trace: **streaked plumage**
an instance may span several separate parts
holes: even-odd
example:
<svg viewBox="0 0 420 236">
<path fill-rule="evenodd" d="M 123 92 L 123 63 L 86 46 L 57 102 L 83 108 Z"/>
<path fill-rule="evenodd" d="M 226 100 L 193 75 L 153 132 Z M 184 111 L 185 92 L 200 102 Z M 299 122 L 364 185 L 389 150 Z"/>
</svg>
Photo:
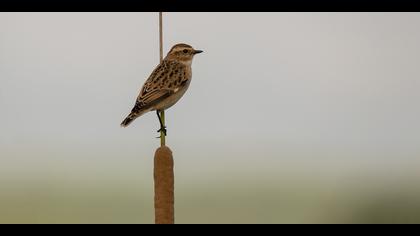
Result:
<svg viewBox="0 0 420 236">
<path fill-rule="evenodd" d="M 191 46 L 181 43 L 173 46 L 164 59 L 154 70 L 145 83 L 142 88 L 134 106 L 131 112 L 121 124 L 121 126 L 126 127 L 138 117 L 150 111 L 159 111 L 168 109 L 176 103 L 184 94 L 188 88 L 191 81 L 192 75 L 191 65 L 194 55 L 203 51 L 193 49 Z"/>
</svg>

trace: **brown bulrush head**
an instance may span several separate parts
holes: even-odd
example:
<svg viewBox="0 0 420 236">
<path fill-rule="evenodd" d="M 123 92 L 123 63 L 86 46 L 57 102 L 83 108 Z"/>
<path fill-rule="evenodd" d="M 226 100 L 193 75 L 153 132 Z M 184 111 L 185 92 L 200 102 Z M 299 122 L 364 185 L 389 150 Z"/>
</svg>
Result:
<svg viewBox="0 0 420 236">
<path fill-rule="evenodd" d="M 174 224 L 174 173 L 173 169 L 174 163 L 173 159 L 172 152 L 167 146 L 162 146 L 157 149 L 155 153 L 154 160 L 154 172 L 155 204 L 155 224 Z"/>
</svg>

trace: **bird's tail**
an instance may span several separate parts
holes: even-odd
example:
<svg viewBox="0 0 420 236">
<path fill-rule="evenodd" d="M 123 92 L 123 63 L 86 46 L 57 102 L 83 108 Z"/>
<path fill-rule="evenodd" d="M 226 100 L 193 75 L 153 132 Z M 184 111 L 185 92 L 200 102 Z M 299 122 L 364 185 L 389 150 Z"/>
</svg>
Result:
<svg viewBox="0 0 420 236">
<path fill-rule="evenodd" d="M 126 127 L 130 124 L 137 118 L 139 117 L 147 111 L 143 111 L 141 112 L 132 112 L 122 121 L 121 125 L 122 127 Z"/>
</svg>

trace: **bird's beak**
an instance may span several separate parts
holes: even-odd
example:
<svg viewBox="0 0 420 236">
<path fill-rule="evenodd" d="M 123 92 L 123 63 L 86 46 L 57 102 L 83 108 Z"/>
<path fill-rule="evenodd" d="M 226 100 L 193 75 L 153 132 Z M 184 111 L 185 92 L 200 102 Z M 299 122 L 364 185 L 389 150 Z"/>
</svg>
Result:
<svg viewBox="0 0 420 236">
<path fill-rule="evenodd" d="M 201 50 L 194 50 L 194 54 L 198 54 L 204 52 Z"/>
</svg>

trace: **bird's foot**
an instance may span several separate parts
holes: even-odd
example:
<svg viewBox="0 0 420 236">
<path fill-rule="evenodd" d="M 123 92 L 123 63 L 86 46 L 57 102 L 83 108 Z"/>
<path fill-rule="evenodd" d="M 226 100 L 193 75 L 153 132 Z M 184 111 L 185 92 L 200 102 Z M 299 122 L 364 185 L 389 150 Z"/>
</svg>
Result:
<svg viewBox="0 0 420 236">
<path fill-rule="evenodd" d="M 158 133 L 162 132 L 164 136 L 167 136 L 167 131 L 166 126 L 161 127 L 159 130 L 157 130 Z M 156 137 L 159 138 L 161 137 Z"/>
</svg>

